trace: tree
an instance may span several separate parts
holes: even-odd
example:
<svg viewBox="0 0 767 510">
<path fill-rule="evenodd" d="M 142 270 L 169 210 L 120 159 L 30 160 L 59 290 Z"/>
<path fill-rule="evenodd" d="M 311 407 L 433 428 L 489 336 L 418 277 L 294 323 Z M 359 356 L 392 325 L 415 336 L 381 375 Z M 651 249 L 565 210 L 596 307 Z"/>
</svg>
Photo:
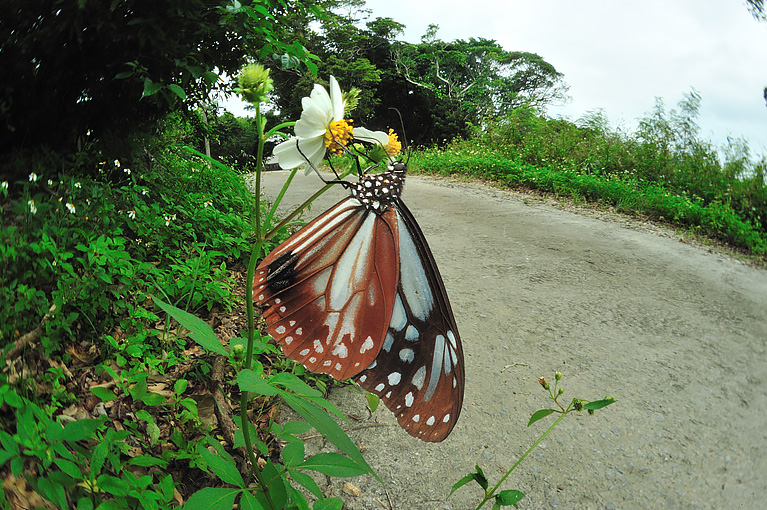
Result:
<svg viewBox="0 0 767 510">
<path fill-rule="evenodd" d="M 765 10 L 765 4 L 764 0 L 747 0 L 748 5 L 751 12 L 755 19 L 759 21 L 767 21 L 767 10 Z M 763 96 L 765 100 L 765 104 L 767 105 L 767 87 L 765 87 L 763 91 Z"/>
<path fill-rule="evenodd" d="M 275 53 L 306 59 L 306 52 L 300 43 L 287 44 L 291 39 L 279 22 L 284 11 L 306 11 L 310 1 L 291 2 L 290 6 L 282 0 L 241 1 L 207 0 L 171 0 L 156 2 L 137 0 L 110 1 L 62 0 L 5 0 L 0 8 L 0 66 L 3 70 L 4 82 L 0 95 L 0 153 L 44 145 L 56 149 L 72 149 L 76 140 L 89 134 L 93 137 L 119 136 L 157 118 L 172 108 L 184 103 L 192 104 L 205 97 L 222 72 L 233 76 L 249 58 L 268 58 Z"/>
</svg>

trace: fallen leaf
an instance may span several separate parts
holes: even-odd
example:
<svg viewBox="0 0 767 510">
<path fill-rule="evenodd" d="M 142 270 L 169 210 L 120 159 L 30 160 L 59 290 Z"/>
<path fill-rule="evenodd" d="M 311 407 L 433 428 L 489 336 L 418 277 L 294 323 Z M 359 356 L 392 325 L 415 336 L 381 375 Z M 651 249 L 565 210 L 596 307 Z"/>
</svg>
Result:
<svg viewBox="0 0 767 510">
<path fill-rule="evenodd" d="M 357 497 L 361 495 L 361 490 L 359 487 L 348 482 L 345 482 L 342 489 L 345 493 L 349 494 L 349 495 Z"/>
</svg>

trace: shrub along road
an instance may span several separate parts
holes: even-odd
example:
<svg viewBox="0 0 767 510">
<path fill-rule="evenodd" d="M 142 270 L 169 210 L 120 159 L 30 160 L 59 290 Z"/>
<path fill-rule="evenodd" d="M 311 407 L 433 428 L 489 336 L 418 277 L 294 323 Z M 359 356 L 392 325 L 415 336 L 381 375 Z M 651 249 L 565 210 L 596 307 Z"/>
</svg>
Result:
<svg viewBox="0 0 767 510">
<path fill-rule="evenodd" d="M 516 470 L 502 488 L 516 488 L 527 494 L 519 508 L 629 509 L 634 508 L 758 508 L 767 494 L 767 271 L 751 268 L 731 258 L 680 242 L 672 233 L 647 232 L 638 222 L 614 215 L 604 218 L 570 212 L 533 197 L 497 190 L 478 184 L 409 176 L 403 196 L 426 235 L 443 276 L 462 337 L 466 364 L 466 390 L 462 415 L 451 436 L 442 444 L 426 444 L 407 435 L 383 406 L 369 419 L 364 398 L 349 388 L 334 389 L 329 397 L 347 413 L 362 418 L 349 426 L 364 427 L 349 434 L 387 485 L 395 509 L 473 509 L 482 496 L 476 483 L 461 488 L 445 503 L 452 484 L 479 464 L 493 484 L 555 419 L 552 415 L 527 429 L 530 414 L 550 403 L 536 380 L 542 375 L 553 382 L 554 371 L 563 372 L 564 404 L 574 397 L 596 400 L 612 394 L 618 402 L 592 415 L 570 414 Z M 332 479 L 330 490 L 344 498 L 347 509 L 387 508 L 385 493 L 373 477 L 348 480 L 362 490 L 360 497 L 342 493 L 344 479 Z M 295 206 L 321 186 L 316 176 L 297 176 L 284 203 Z M 310 213 L 316 216 L 346 194 L 339 186 L 324 195 Z M 275 171 L 264 176 L 267 197 L 274 197 L 288 173 Z M 307 451 L 326 447 L 317 439 L 307 444 Z"/>
</svg>

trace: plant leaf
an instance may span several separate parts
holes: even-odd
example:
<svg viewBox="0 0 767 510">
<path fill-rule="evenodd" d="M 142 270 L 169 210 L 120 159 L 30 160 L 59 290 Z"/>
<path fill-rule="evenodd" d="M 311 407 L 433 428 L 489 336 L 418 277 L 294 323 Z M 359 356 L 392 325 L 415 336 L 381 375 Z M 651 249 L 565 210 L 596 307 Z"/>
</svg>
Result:
<svg viewBox="0 0 767 510">
<path fill-rule="evenodd" d="M 452 486 L 452 490 L 448 496 L 448 498 L 459 488 L 463 486 L 472 481 L 477 479 L 475 473 L 471 473 L 463 477 L 457 482 Z"/>
<path fill-rule="evenodd" d="M 317 497 L 320 498 L 323 496 L 319 487 L 312 477 L 306 474 L 293 469 L 289 469 L 290 477 L 296 482 L 304 487 Z"/>
<path fill-rule="evenodd" d="M 308 469 L 320 472 L 331 476 L 342 477 L 349 477 L 367 474 L 369 471 L 366 466 L 361 466 L 353 460 L 341 454 L 332 452 L 320 453 L 311 457 L 302 463 L 292 466 L 295 468 Z"/>
<path fill-rule="evenodd" d="M 371 413 L 375 412 L 380 402 L 380 398 L 376 395 L 369 392 L 366 392 L 366 397 L 369 409 L 370 409 Z"/>
<path fill-rule="evenodd" d="M 244 488 L 245 484 L 240 473 L 231 457 L 225 459 L 218 455 L 212 453 L 206 448 L 200 444 L 198 447 L 198 451 L 203 459 L 214 474 L 220 478 L 224 482 Z"/>
<path fill-rule="evenodd" d="M 584 409 L 588 409 L 597 410 L 605 407 L 615 402 L 615 397 L 605 397 L 604 399 L 596 401 L 592 401 L 585 404 L 583 406 Z"/>
<path fill-rule="evenodd" d="M 90 391 L 100 399 L 105 402 L 111 401 L 117 399 L 116 394 L 108 388 L 100 387 L 91 387 Z"/>
<path fill-rule="evenodd" d="M 352 460 L 362 469 L 363 468 L 369 473 L 373 474 L 383 486 L 383 482 L 367 463 L 357 447 L 335 421 L 331 419 L 329 415 L 315 404 L 283 390 L 279 390 L 279 394 L 291 408 L 299 414 L 320 433 L 329 440 Z"/>
<path fill-rule="evenodd" d="M 343 507 L 343 501 L 338 498 L 325 498 L 315 501 L 313 506 L 313 510 L 341 510 Z"/>
<path fill-rule="evenodd" d="M 551 409 L 542 409 L 535 412 L 531 417 L 528 423 L 528 427 L 534 423 L 547 416 L 555 412 L 555 410 Z"/>
<path fill-rule="evenodd" d="M 500 492 L 496 495 L 495 499 L 498 504 L 502 506 L 510 506 L 512 505 L 516 507 L 516 504 L 524 498 L 525 494 L 517 490 L 505 490 Z"/>
<path fill-rule="evenodd" d="M 264 508 L 252 494 L 248 491 L 243 491 L 242 496 L 240 500 L 240 506 L 241 510 L 263 510 Z"/>
<path fill-rule="evenodd" d="M 183 88 L 176 84 L 170 84 L 169 83 L 168 88 L 182 100 L 186 100 L 186 95 L 184 90 L 183 89 Z"/>
<path fill-rule="evenodd" d="M 183 507 L 184 510 L 232 510 L 236 496 L 241 492 L 241 489 L 229 488 L 212 488 L 208 487 L 198 491 L 191 496 Z"/>
<path fill-rule="evenodd" d="M 102 420 L 94 419 L 82 419 L 67 424 L 63 430 L 63 439 L 68 442 L 72 443 L 92 437 L 94 432 L 103 424 Z"/>
<path fill-rule="evenodd" d="M 161 300 L 151 295 L 150 296 L 157 306 L 178 321 L 182 326 L 190 331 L 191 338 L 203 347 L 211 351 L 228 357 L 228 353 L 219 340 L 210 326 L 199 318 Z"/>
</svg>

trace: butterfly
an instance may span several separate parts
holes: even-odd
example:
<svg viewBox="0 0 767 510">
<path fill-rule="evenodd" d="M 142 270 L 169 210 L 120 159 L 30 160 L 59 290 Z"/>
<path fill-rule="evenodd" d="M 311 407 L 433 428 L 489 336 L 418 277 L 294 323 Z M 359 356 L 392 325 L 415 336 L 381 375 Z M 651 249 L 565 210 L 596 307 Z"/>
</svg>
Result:
<svg viewBox="0 0 767 510">
<path fill-rule="evenodd" d="M 286 356 L 305 365 L 309 370 L 326 373 L 339 380 L 352 378 L 364 389 L 379 396 L 410 435 L 429 442 L 442 441 L 451 433 L 461 412 L 465 381 L 463 350 L 455 320 L 441 276 L 427 242 L 413 215 L 400 198 L 407 168 L 406 162 L 388 162 L 386 171 L 376 174 L 361 171 L 358 182 L 336 181 L 350 191 L 350 195 L 309 223 L 272 251 L 257 267 L 254 280 L 254 301 L 262 307 L 267 332 L 280 344 Z"/>
</svg>

